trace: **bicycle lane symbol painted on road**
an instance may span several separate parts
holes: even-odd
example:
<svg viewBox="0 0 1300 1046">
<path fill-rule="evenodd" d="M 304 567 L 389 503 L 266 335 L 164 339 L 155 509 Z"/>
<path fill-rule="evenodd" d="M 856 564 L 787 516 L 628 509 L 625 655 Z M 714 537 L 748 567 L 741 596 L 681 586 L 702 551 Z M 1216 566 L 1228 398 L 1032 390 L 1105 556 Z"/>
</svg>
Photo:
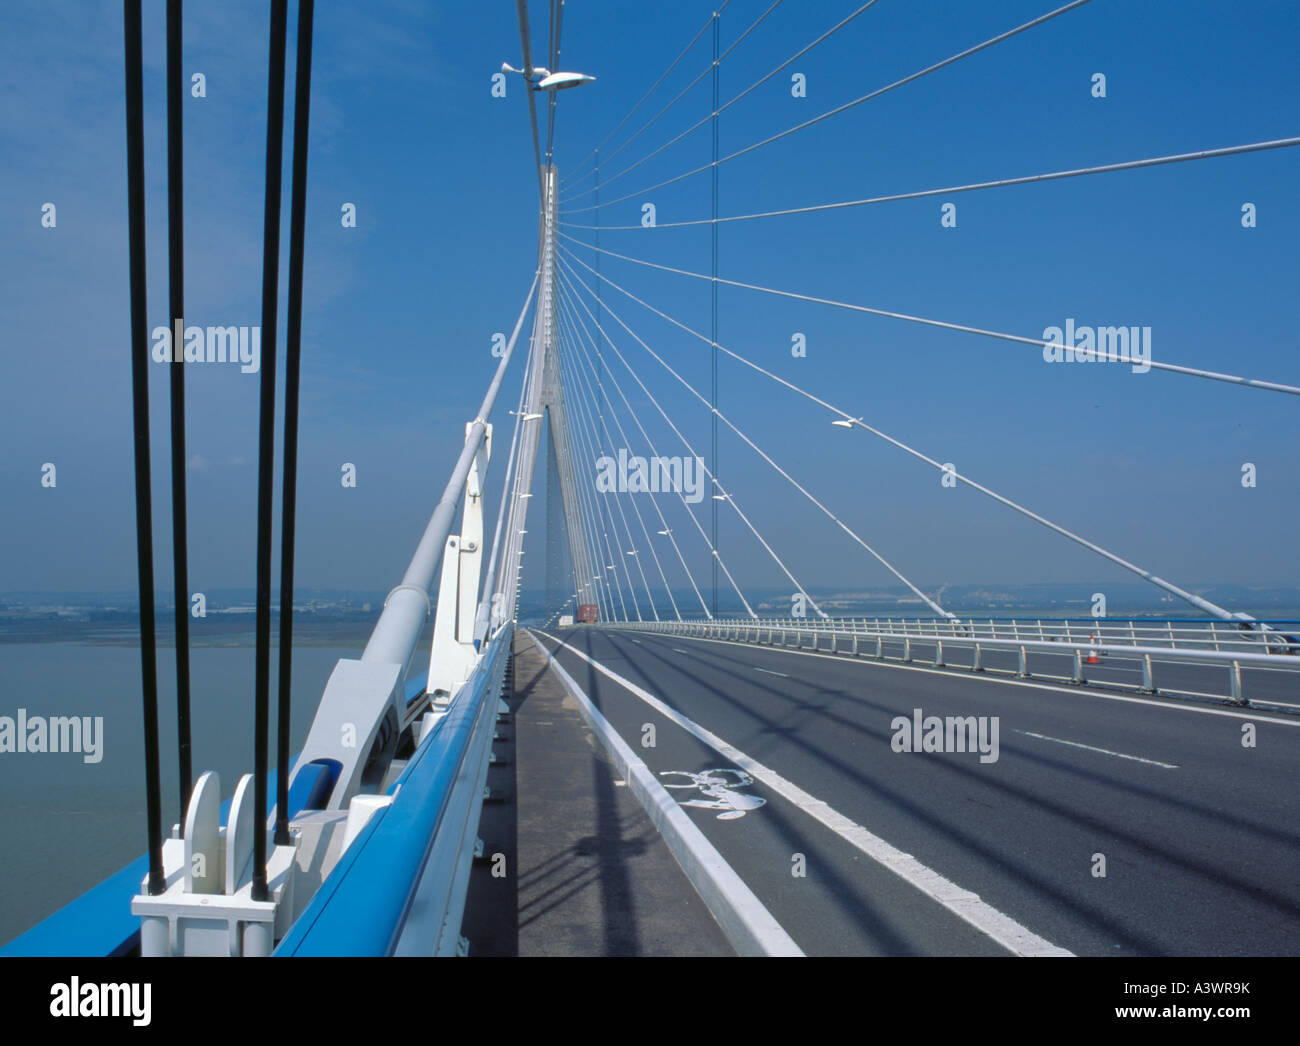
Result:
<svg viewBox="0 0 1300 1046">
<path fill-rule="evenodd" d="M 740 793 L 737 789 L 748 787 L 754 783 L 752 777 L 743 771 L 727 768 L 718 768 L 695 773 L 684 771 L 660 771 L 660 777 L 679 776 L 689 778 L 690 782 L 676 783 L 664 782 L 664 787 L 670 789 L 698 789 L 705 798 L 681 800 L 679 805 L 721 811 L 716 818 L 720 820 L 734 820 L 742 817 L 748 812 L 766 805 L 766 799 L 759 797 Z"/>
</svg>

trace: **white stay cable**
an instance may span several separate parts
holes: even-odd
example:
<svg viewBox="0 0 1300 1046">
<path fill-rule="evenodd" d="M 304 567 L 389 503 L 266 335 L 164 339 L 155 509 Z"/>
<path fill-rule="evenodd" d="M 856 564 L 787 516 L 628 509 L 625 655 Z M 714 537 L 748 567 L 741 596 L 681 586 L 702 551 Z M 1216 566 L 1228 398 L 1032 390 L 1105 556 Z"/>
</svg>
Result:
<svg viewBox="0 0 1300 1046">
<path fill-rule="evenodd" d="M 582 474 L 585 477 L 595 476 L 597 469 L 598 441 L 593 439 L 582 404 L 582 395 L 572 379 L 565 376 L 571 369 L 567 358 L 568 354 L 563 348 L 568 331 L 559 325 L 560 317 L 557 312 L 557 329 L 561 335 L 557 342 L 558 355 L 557 362 L 565 391 L 566 409 L 569 411 L 580 450 L 585 451 Z M 643 620 L 637 598 L 636 587 L 627 563 L 628 545 L 632 543 L 621 504 L 615 504 L 624 522 L 624 535 L 620 535 L 614 511 L 606 499 L 597 497 L 593 484 L 584 479 L 582 487 L 610 525 L 606 534 L 607 544 L 612 531 L 613 543 L 609 549 L 612 567 L 616 570 L 621 566 L 627 583 L 627 591 L 638 621 Z M 614 547 L 618 549 L 617 557 L 614 553 Z"/>
<path fill-rule="evenodd" d="M 1117 172 L 1300 146 L 1299 136 L 1107 164 L 916 191 L 737 215 L 657 223 L 651 226 L 594 224 L 590 225 L 560 221 L 559 226 L 578 229 L 614 231 L 645 231 L 728 223 L 835 210 L 981 190 L 1052 181 L 1096 174 Z"/>
<path fill-rule="evenodd" d="M 602 414 L 598 424 L 591 404 L 597 402 L 594 373 L 588 373 L 585 354 L 581 352 L 581 342 L 574 324 L 570 355 L 571 371 L 584 386 L 588 397 L 585 401 L 589 422 L 593 430 L 597 430 L 597 439 L 608 448 L 612 461 L 613 440 Z M 680 620 L 680 614 L 672 597 L 666 578 L 635 496 L 630 492 L 625 492 L 645 538 L 646 546 L 658 570 L 676 617 Z M 648 601 L 656 620 L 661 620 L 647 581 L 640 551 L 633 543 Z M 561 298 L 561 306 L 564 310 L 568 305 Z M 625 448 L 627 444 L 625 433 L 623 437 Z M 631 536 L 629 527 L 629 541 Z"/>
<path fill-rule="evenodd" d="M 557 466 L 567 477 L 588 534 L 587 542 L 593 565 L 602 564 L 598 577 L 605 582 L 607 590 L 608 617 L 613 618 L 614 599 L 616 595 L 621 619 L 628 620 L 627 608 L 623 588 L 615 568 L 610 586 L 610 571 L 606 566 L 613 558 L 608 526 L 599 506 L 593 503 L 589 488 L 578 480 L 578 469 L 572 455 L 582 452 L 582 442 L 576 416 L 569 418 L 572 407 L 568 400 L 567 389 L 564 389 L 566 419 L 571 423 L 568 429 L 569 461 L 557 459 Z M 600 546 L 603 538 L 606 550 L 601 553 Z M 557 357 L 557 368 L 560 361 Z"/>
<path fill-rule="evenodd" d="M 579 198 L 598 188 L 602 188 L 619 179 L 711 121 L 851 22 L 875 4 L 878 0 L 869 0 L 849 15 L 745 89 L 702 119 L 634 163 L 602 181 L 593 189 L 569 196 L 565 200 Z"/>
<path fill-rule="evenodd" d="M 535 401 L 536 393 L 537 348 L 541 321 L 541 308 L 535 310 L 524 386 L 524 394 L 519 416 L 520 434 L 524 437 L 519 440 L 515 453 L 519 460 L 515 463 L 513 480 L 507 512 L 507 531 L 503 543 L 496 582 L 497 595 L 501 596 L 501 607 L 506 619 L 514 619 L 516 615 L 516 596 L 519 583 L 519 556 L 522 543 L 521 534 L 527 515 L 527 501 L 522 496 L 531 480 L 524 467 L 527 437 L 522 427 L 522 419 Z"/>
<path fill-rule="evenodd" d="M 628 147 L 675 105 L 726 60 L 729 55 L 778 7 L 783 0 L 774 0 L 716 60 L 712 62 L 635 133 L 605 159 L 606 164 Z M 606 183 L 602 181 L 582 193 L 572 194 L 575 199 L 597 191 Z M 721 13 L 721 8 L 710 21 L 710 26 L 716 22 Z M 593 170 L 573 184 L 577 184 L 589 177 Z M 571 197 L 563 197 L 561 203 Z M 716 113 L 705 119 L 711 119 Z"/>
<path fill-rule="evenodd" d="M 578 481 L 578 469 L 572 455 L 583 453 L 583 442 L 579 416 L 574 413 L 576 406 L 570 402 L 568 386 L 561 379 L 567 417 L 570 422 L 569 435 L 570 461 L 557 461 L 557 465 L 567 475 L 588 535 L 589 552 L 593 565 L 600 564 L 598 578 L 605 583 L 607 608 L 606 619 L 614 619 L 615 598 L 619 609 L 619 618 L 628 620 L 627 605 L 622 583 L 619 577 L 609 533 L 613 521 L 608 523 L 589 486 Z M 557 370 L 563 358 L 557 354 Z M 603 539 L 604 551 L 600 550 Z"/>
<path fill-rule="evenodd" d="M 1086 539 L 949 468 L 932 458 L 875 428 L 835 406 L 723 346 L 717 345 L 718 350 L 839 416 L 850 427 L 860 427 L 930 465 L 950 474 L 959 481 L 1049 528 L 1172 594 L 1176 595 L 1205 612 L 1225 620 L 1243 620 L 1249 617 L 1233 613 L 1160 578 Z M 694 330 L 615 284 L 602 274 L 597 274 L 606 283 L 661 317 L 710 345 L 716 344 L 708 336 Z M 595 271 L 580 260 L 574 258 L 591 272 Z M 572 252 L 565 252 L 573 258 Z"/>
<path fill-rule="evenodd" d="M 507 468 L 503 477 L 501 497 L 492 544 L 488 554 L 488 572 L 483 585 L 483 597 L 491 604 L 501 560 L 505 547 L 502 542 L 502 532 L 508 509 L 514 502 L 512 488 L 519 449 L 519 438 L 525 400 L 528 389 L 534 343 L 530 338 L 529 350 L 526 356 L 513 428 L 511 444 L 507 456 Z M 486 635 L 479 635 L 477 624 L 475 639 L 482 641 Z M 491 610 L 489 606 L 489 623 Z"/>
<path fill-rule="evenodd" d="M 629 372 L 695 460 L 703 470 L 702 460 L 678 429 L 619 351 L 617 346 L 600 324 L 585 301 L 576 292 L 561 269 L 556 269 L 561 281 L 561 286 L 568 286 L 574 297 L 582 306 L 595 327 Z M 757 617 L 721 556 L 710 540 L 708 534 L 704 529 L 682 491 L 678 488 L 677 492 L 702 538 L 709 549 L 711 557 L 717 562 L 751 617 Z M 637 416 L 633 413 L 633 417 L 647 442 L 657 457 L 658 453 Z M 712 612 L 705 605 L 704 610 L 706 617 L 712 620 Z M 622 388 L 618 388 L 622 396 Z M 627 403 L 625 395 L 623 402 Z"/>
<path fill-rule="evenodd" d="M 1054 342 L 1001 332 L 782 290 L 717 277 L 717 283 L 807 302 L 827 305 L 852 311 L 874 315 L 1026 345 L 1039 349 L 1064 347 Z M 1300 395 L 1300 387 L 1275 382 L 1232 375 L 1147 359 L 1141 364 L 1156 369 L 1268 391 Z M 650 262 L 596 247 L 566 234 L 559 234 L 566 239 L 600 253 L 639 265 L 707 281 L 714 281 L 712 276 Z M 1103 351 L 1098 347 L 1093 350 L 1095 358 L 1110 362 L 1133 363 L 1115 350 Z M 597 272 L 570 252 L 570 256 L 593 272 Z M 614 286 L 604 275 L 596 273 L 606 282 Z"/>
<path fill-rule="evenodd" d="M 668 524 L 657 499 L 652 499 L 651 503 L 655 507 L 664 535 L 668 537 L 706 617 L 711 617 L 708 606 L 676 540 L 675 532 Z M 640 419 L 625 393 L 615 374 L 611 370 L 608 374 L 626 409 L 649 447 L 652 456 L 659 459 L 659 454 Z M 594 350 L 597 342 L 573 307 L 567 280 L 562 278 L 560 284 L 562 300 L 574 313 Z M 685 501 L 682 492 L 679 488 L 676 492 L 682 500 L 684 506 L 694 519 L 689 503 Z M 708 545 L 708 539 L 697 520 L 697 526 Z M 617 412 L 613 412 L 617 423 Z M 711 543 L 708 548 L 713 552 Z M 622 428 L 619 422 L 620 433 Z"/>
<path fill-rule="evenodd" d="M 722 412 L 714 408 L 712 412 L 778 473 L 810 501 L 825 515 L 873 557 L 936 613 L 942 617 L 955 617 L 914 584 L 822 502 L 785 470 Z M 696 389 L 629 327 L 609 304 L 605 302 L 604 307 L 610 314 L 653 358 L 706 407 L 710 406 L 710 400 Z"/>
<path fill-rule="evenodd" d="M 638 621 L 643 620 L 636 594 L 636 586 L 627 563 L 628 557 L 636 560 L 645 592 L 655 619 L 659 619 L 641 561 L 640 552 L 633 537 L 622 503 L 617 496 L 613 499 L 614 507 L 610 507 L 608 498 L 599 497 L 597 492 L 589 485 L 588 490 L 594 501 L 603 507 L 610 521 L 615 541 L 620 550 L 616 563 L 621 563 Z M 569 373 L 565 387 L 574 394 L 568 401 L 573 405 L 575 419 L 588 452 L 592 476 L 596 475 L 602 443 L 586 410 L 582 392 L 574 375 L 571 354 L 566 349 L 561 355 L 562 368 Z M 615 507 L 624 527 L 621 535 L 614 515 Z"/>
<path fill-rule="evenodd" d="M 662 581 L 675 617 L 678 621 L 682 620 L 680 610 L 673 595 L 664 570 L 639 508 L 634 498 L 632 504 L 645 536 L 647 544 Z M 575 337 L 574 344 L 580 361 L 584 364 L 588 385 L 593 388 L 593 396 L 599 396 L 604 387 L 596 375 L 596 366 L 587 352 L 582 339 Z M 569 321 L 575 329 L 581 328 L 588 341 L 592 341 L 589 330 L 574 311 L 565 289 L 561 288 L 560 303 Z M 616 411 L 610 410 L 624 447 L 631 449 L 631 443 Z M 666 535 L 672 537 L 655 499 L 651 497 L 650 502 L 654 506 Z M 602 412 L 600 422 L 609 443 L 613 442 Z"/>
<path fill-rule="evenodd" d="M 797 592 L 804 596 L 820 616 L 827 617 L 775 551 L 740 507 L 736 500 L 722 485 L 678 428 L 659 402 L 645 385 L 636 371 L 619 350 L 602 326 L 593 318 L 596 327 L 610 344 L 615 353 L 662 416 L 695 459 L 698 467 L 703 469 L 717 492 L 714 496 L 729 503 L 747 527 L 794 586 Z M 591 294 L 590 289 L 569 266 L 570 274 Z M 757 616 L 751 609 L 750 616 Z M 566 264 L 561 257 L 562 264 Z"/>
<path fill-rule="evenodd" d="M 632 108 L 606 136 L 603 140 L 576 165 L 568 178 L 562 180 L 561 185 L 569 184 L 590 159 L 598 155 L 600 149 L 604 147 L 650 97 L 712 26 L 714 21 L 728 5 L 729 0 L 724 0 L 718 11 L 711 14 L 709 18 L 673 61 Z M 576 179 L 580 182 L 593 172 Z"/>
<path fill-rule="evenodd" d="M 494 606 L 499 606 L 506 619 L 513 618 L 513 576 L 509 580 L 512 595 L 507 598 L 503 590 L 509 571 L 507 567 L 512 553 L 516 514 L 519 506 L 516 497 L 519 484 L 517 460 L 523 449 L 521 422 L 525 405 L 531 393 L 540 309 L 534 307 L 532 331 L 530 335 L 511 445 L 502 490 L 502 502 L 498 510 L 498 516 L 481 598 L 487 605 L 487 625 L 492 628 L 498 623 L 493 617 Z M 475 631 L 476 638 L 482 639 L 480 632 L 484 623 L 481 604 Z M 521 313 L 507 347 L 516 339 L 524 317 Z M 502 535 L 503 518 L 509 530 Z"/>
<path fill-rule="evenodd" d="M 1063 6 L 909 75 L 760 141 L 745 147 L 719 159 L 645 188 L 599 205 L 607 207 L 675 183 L 747 154 L 821 122 L 909 83 L 1033 28 L 1085 4 L 1091 0 L 1072 0 Z M 581 213 L 597 209 L 596 205 L 559 212 L 568 214 Z"/>
</svg>

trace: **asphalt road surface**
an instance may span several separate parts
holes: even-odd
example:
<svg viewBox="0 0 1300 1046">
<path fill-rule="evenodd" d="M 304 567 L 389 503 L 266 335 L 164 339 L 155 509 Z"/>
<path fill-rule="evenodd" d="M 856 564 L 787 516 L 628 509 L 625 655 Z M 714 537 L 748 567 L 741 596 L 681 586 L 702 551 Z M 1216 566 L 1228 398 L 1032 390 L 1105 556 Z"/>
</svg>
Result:
<svg viewBox="0 0 1300 1046">
<path fill-rule="evenodd" d="M 1300 953 L 1300 716 L 1021 681 L 672 636 L 584 627 L 538 636 L 627 742 L 658 776 L 731 866 L 806 953 L 909 955 L 1034 954 L 1058 949 L 1081 955 L 1268 955 Z M 982 751 L 899 751 L 918 718 L 924 735 L 933 731 L 926 717 L 963 717 L 963 727 L 984 727 Z"/>
</svg>

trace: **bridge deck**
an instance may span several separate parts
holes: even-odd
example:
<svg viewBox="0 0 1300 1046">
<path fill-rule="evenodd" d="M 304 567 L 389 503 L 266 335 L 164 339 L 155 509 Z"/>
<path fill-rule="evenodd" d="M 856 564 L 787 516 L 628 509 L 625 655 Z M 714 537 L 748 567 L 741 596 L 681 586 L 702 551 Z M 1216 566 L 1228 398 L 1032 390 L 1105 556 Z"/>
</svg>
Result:
<svg viewBox="0 0 1300 1046">
<path fill-rule="evenodd" d="M 719 820 L 715 811 L 693 806 L 688 814 L 797 943 L 809 954 L 1009 954 L 1028 938 L 1079 954 L 1294 954 L 1300 950 L 1300 907 L 1295 898 L 1300 836 L 1294 812 L 1300 717 L 1048 685 L 669 636 L 578 627 L 542 641 L 655 773 L 746 767 L 756 780 L 735 790 L 768 801 L 738 818 Z M 912 718 L 917 707 L 926 715 L 999 717 L 999 758 L 985 763 L 972 752 L 899 753 L 891 748 L 895 717 Z M 656 726 L 656 747 L 640 746 L 647 722 Z M 1255 747 L 1242 745 L 1246 723 L 1257 731 Z M 983 931 L 969 917 L 973 905 L 982 905 Z M 1097 875 L 1097 853 L 1105 856 L 1105 877 Z M 798 853 L 807 875 L 793 875 Z"/>
</svg>

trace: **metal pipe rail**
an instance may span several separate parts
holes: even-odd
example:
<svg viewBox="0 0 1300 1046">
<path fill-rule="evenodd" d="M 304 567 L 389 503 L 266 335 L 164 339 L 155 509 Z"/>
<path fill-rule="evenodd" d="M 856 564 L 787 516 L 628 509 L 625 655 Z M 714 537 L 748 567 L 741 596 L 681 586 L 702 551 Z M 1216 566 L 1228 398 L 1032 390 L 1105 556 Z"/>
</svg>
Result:
<svg viewBox="0 0 1300 1046">
<path fill-rule="evenodd" d="M 462 451 L 400 584 L 391 591 L 385 601 L 383 612 L 362 655 L 362 661 L 408 665 L 423 626 L 431 611 L 430 591 L 472 464 L 487 431 L 487 421 L 513 354 L 516 341 L 538 281 L 535 275 L 507 345 L 477 414 L 466 436 Z"/>
<path fill-rule="evenodd" d="M 1155 693 L 1155 664 L 1187 664 L 1226 669 L 1229 691 L 1222 695 L 1164 687 L 1160 692 L 1219 698 L 1244 706 L 1250 705 L 1243 688 L 1242 669 L 1299 673 L 1295 677 L 1300 698 L 1300 657 L 1254 649 L 1230 650 L 1140 642 L 1127 634 L 1121 642 L 1095 640 L 1092 634 L 1075 633 L 1072 637 L 1037 635 L 1037 621 L 1032 634 L 999 635 L 937 620 L 881 625 L 849 619 L 829 619 L 813 624 L 797 620 L 747 618 L 696 622 L 605 622 L 601 627 L 704 638 L 845 656 L 912 663 L 924 660 L 936 667 L 967 668 L 945 660 L 945 648 L 971 651 L 970 671 L 1011 674 L 1018 678 L 1047 678 Z M 1112 669 L 1116 660 L 1136 662 L 1140 677 L 1138 684 L 1087 678 L 1088 657 L 1110 655 Z M 1030 670 L 1029 654 L 1070 656 L 1073 671 L 1066 677 Z M 992 669 L 983 662 L 984 651 L 1016 653 L 1016 670 Z M 930 659 L 918 658 L 914 645 L 934 648 Z M 888 656 L 885 645 L 902 646 L 901 657 Z"/>
<path fill-rule="evenodd" d="M 851 635 L 854 631 L 871 630 L 930 638 L 973 638 L 1012 639 L 1017 641 L 1090 642 L 1092 638 L 1110 645 L 1148 645 L 1180 649 L 1208 649 L 1218 651 L 1262 651 L 1277 654 L 1300 654 L 1300 622 L 1289 620 L 1232 624 L 1215 619 L 1174 621 L 1141 621 L 1137 619 L 998 619 L 878 618 L 829 618 L 818 621 L 817 629 Z M 715 620 L 717 624 L 735 627 L 767 625 L 780 619 L 740 618 Z M 787 628 L 809 627 L 804 619 L 785 619 Z"/>
<path fill-rule="evenodd" d="M 456 692 L 447 712 L 428 733 L 391 791 L 393 802 L 375 813 L 278 947 L 275 956 L 342 956 L 451 955 L 460 950 L 460 929 L 481 808 L 494 723 L 513 637 L 513 623 L 506 623 L 494 634 L 470 679 Z"/>
</svg>

